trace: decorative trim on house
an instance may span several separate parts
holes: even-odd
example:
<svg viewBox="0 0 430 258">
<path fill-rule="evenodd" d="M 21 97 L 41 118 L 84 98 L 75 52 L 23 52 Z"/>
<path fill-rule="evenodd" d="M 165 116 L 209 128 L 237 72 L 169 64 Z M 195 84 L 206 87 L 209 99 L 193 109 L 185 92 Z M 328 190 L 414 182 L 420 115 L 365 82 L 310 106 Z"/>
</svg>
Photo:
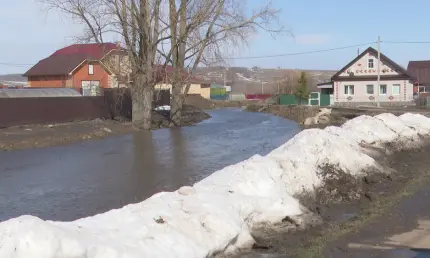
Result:
<svg viewBox="0 0 430 258">
<path fill-rule="evenodd" d="M 341 69 L 338 72 L 332 76 L 331 80 L 346 80 L 347 77 L 339 76 L 342 72 L 346 71 L 347 68 L 351 66 L 367 54 L 372 54 L 376 56 L 378 55 L 378 51 L 371 47 L 369 47 L 359 55 Z M 412 78 L 405 69 L 392 60 L 386 56 L 384 54 L 380 53 L 380 60 L 387 65 L 392 66 L 397 73 L 398 71 L 399 75 L 397 76 L 405 76 L 401 78 L 404 79 L 410 79 Z M 381 76 L 381 80 L 382 78 L 384 76 Z M 373 77 L 371 78 L 375 78 L 377 77 Z"/>
<path fill-rule="evenodd" d="M 86 59 L 83 61 L 69 73 L 69 75 L 73 75 L 74 72 L 84 64 L 87 63 L 92 62 L 100 64 L 103 68 L 104 69 L 111 75 L 114 75 L 114 73 L 110 70 L 108 66 L 107 66 L 102 62 L 98 60 L 90 60 Z"/>
<path fill-rule="evenodd" d="M 339 76 L 332 80 L 341 81 L 375 81 L 377 80 L 377 76 Z M 385 76 L 380 76 L 380 80 L 409 80 L 411 79 L 410 76 L 406 75 L 387 75 Z"/>
</svg>

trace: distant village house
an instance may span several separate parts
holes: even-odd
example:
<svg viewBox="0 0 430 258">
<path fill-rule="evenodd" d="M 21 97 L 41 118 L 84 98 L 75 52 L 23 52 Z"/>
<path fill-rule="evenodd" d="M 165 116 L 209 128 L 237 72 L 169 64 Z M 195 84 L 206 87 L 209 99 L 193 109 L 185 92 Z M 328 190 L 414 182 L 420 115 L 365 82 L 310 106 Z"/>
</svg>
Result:
<svg viewBox="0 0 430 258">
<path fill-rule="evenodd" d="M 28 86 L 34 88 L 74 88 L 86 95 L 98 95 L 100 88 L 111 88 L 118 87 L 122 81 L 117 78 L 128 73 L 127 66 L 123 65 L 127 62 L 127 54 L 118 44 L 112 43 L 105 43 L 101 44 L 75 44 L 58 50 L 48 57 L 40 61 L 24 74 L 28 79 Z"/>
<path fill-rule="evenodd" d="M 374 49 L 369 47 L 336 73 L 332 77 L 330 82 L 318 84 L 318 88 L 320 89 L 322 94 L 331 94 L 331 104 L 338 105 L 376 105 L 377 101 L 382 105 L 410 105 L 414 104 L 414 78 L 402 67 L 381 53 L 380 56 L 380 81 L 378 90 L 377 73 L 377 60 L 378 52 Z"/>
</svg>

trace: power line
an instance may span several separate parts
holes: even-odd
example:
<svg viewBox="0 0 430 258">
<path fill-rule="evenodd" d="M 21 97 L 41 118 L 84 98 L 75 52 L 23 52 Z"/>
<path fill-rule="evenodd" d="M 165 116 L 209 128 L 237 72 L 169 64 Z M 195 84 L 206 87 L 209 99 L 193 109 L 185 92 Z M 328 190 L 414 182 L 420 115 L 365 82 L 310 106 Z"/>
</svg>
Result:
<svg viewBox="0 0 430 258">
<path fill-rule="evenodd" d="M 270 55 L 257 56 L 237 57 L 226 57 L 223 59 L 229 60 L 233 60 L 254 59 L 271 58 L 278 57 L 291 56 L 311 54 L 318 53 L 334 51 L 364 46 L 372 45 L 378 43 L 375 41 L 371 42 L 352 45 L 333 48 L 316 50 L 310 51 L 301 52 L 289 53 Z M 381 41 L 381 43 L 396 44 L 430 44 L 430 41 Z M 11 66 L 23 67 L 24 66 L 31 66 L 35 64 L 6 63 L 0 63 L 0 65 Z"/>
<path fill-rule="evenodd" d="M 27 64 L 11 63 L 0 63 L 0 65 L 9 66 L 23 67 L 24 66 L 31 66 L 35 64 Z"/>
<path fill-rule="evenodd" d="M 223 59 L 252 59 L 269 58 L 276 57 L 291 56 L 300 55 L 317 53 L 326 52 L 332 51 L 345 49 L 363 46 L 365 46 L 377 43 L 376 40 L 375 42 L 371 42 L 367 43 L 353 45 L 340 47 L 335 48 L 325 49 L 310 51 L 302 52 L 290 53 L 271 55 L 258 56 L 240 57 L 229 57 Z"/>
<path fill-rule="evenodd" d="M 430 41 L 381 41 L 381 43 L 396 44 L 430 44 Z"/>
</svg>

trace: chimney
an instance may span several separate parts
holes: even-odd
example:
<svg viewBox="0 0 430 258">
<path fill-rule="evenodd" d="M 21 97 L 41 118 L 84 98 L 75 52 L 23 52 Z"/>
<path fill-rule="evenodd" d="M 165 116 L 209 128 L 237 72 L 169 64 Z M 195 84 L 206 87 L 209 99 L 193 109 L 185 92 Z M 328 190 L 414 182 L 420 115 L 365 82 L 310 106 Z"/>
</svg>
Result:
<svg viewBox="0 0 430 258">
<path fill-rule="evenodd" d="M 120 49 L 121 47 L 121 42 L 119 41 L 117 41 L 116 44 L 117 49 Z"/>
<path fill-rule="evenodd" d="M 357 51 L 357 55 L 358 57 L 360 53 L 360 49 L 358 47 Z"/>
</svg>

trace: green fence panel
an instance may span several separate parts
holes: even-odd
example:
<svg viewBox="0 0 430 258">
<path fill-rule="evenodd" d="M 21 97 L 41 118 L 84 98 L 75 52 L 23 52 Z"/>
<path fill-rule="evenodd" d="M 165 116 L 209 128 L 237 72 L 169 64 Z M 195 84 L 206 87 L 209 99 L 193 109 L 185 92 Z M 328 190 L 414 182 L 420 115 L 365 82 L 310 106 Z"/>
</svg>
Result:
<svg viewBox="0 0 430 258">
<path fill-rule="evenodd" d="M 296 96 L 294 95 L 288 94 L 290 95 L 280 95 L 279 98 L 279 104 L 282 105 L 297 105 L 298 103 Z"/>
<path fill-rule="evenodd" d="M 292 94 L 289 94 L 285 95 L 285 94 L 279 96 L 279 104 L 282 105 L 307 105 L 309 104 L 309 100 L 307 99 L 300 99 L 296 96 Z"/>
<path fill-rule="evenodd" d="M 224 88 L 211 88 L 210 93 L 210 95 L 226 95 L 226 89 Z"/>
<path fill-rule="evenodd" d="M 301 104 L 299 105 L 308 105 L 309 104 L 309 100 L 307 99 L 301 99 L 297 102 Z"/>
<path fill-rule="evenodd" d="M 310 94 L 310 98 L 313 99 L 318 99 L 319 96 L 317 95 L 319 95 L 318 92 L 311 92 Z"/>
<path fill-rule="evenodd" d="M 328 94 L 320 94 L 320 106 L 329 106 L 330 104 L 330 95 Z"/>
<path fill-rule="evenodd" d="M 316 106 L 314 105 L 319 105 L 319 100 L 317 99 L 311 99 L 310 102 L 311 105 Z"/>
</svg>

